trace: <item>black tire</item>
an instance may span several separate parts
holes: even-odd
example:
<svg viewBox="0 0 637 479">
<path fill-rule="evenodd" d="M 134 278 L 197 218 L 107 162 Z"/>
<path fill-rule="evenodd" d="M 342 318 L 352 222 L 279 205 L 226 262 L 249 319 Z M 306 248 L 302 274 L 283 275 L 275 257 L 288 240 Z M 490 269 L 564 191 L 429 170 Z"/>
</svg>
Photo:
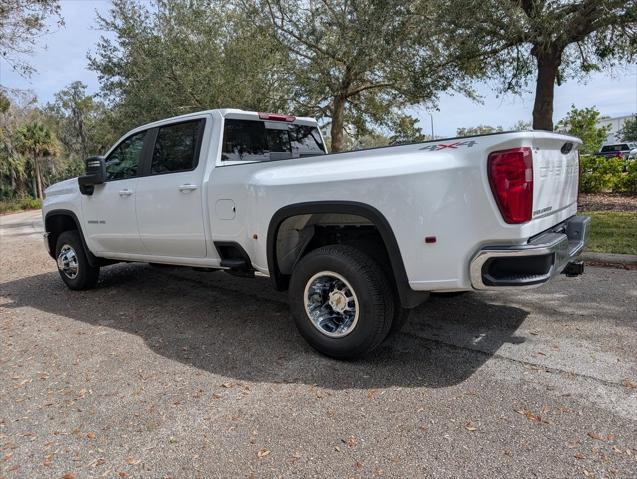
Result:
<svg viewBox="0 0 637 479">
<path fill-rule="evenodd" d="M 66 273 L 58 264 L 58 271 L 65 284 L 72 290 L 87 290 L 95 287 L 98 281 L 100 268 L 97 266 L 91 266 L 88 261 L 86 252 L 79 234 L 77 230 L 67 231 L 60 234 L 57 240 L 55 254 L 56 260 L 59 258 L 63 248 L 70 247 L 75 254 L 77 269 L 73 277 L 72 270 L 67 269 Z"/>
<path fill-rule="evenodd" d="M 352 246 L 340 245 L 329 245 L 312 251 L 301 259 L 295 267 L 290 280 L 289 297 L 291 311 L 299 331 L 312 347 L 323 354 L 338 359 L 351 359 L 364 356 L 380 345 L 390 330 L 394 316 L 395 301 L 390 284 L 379 265 L 371 258 Z M 312 277 L 323 271 L 332 272 L 341 276 L 350 284 L 358 303 L 358 320 L 347 334 L 341 337 L 330 337 L 323 332 L 311 321 L 305 306 L 305 289 Z"/>
</svg>

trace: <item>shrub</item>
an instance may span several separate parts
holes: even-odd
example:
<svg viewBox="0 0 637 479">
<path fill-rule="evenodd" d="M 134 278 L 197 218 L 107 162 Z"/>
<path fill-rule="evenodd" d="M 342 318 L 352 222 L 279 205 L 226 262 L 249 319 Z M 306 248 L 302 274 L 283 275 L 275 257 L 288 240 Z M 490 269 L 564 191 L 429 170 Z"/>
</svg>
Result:
<svg viewBox="0 0 637 479">
<path fill-rule="evenodd" d="M 617 183 L 616 188 L 617 191 L 626 194 L 637 195 L 637 160 L 633 160 L 628 162 L 625 174 L 623 174 Z"/>
<path fill-rule="evenodd" d="M 580 182 L 580 191 L 584 193 L 597 193 L 605 191 L 618 191 L 624 180 L 624 170 L 626 163 L 623 159 L 617 158 L 607 158 L 588 155 L 581 155 L 580 160 L 581 173 Z"/>
<path fill-rule="evenodd" d="M 42 209 L 42 202 L 41 200 L 28 197 L 18 198 L 10 200 L 6 200 L 0 201 L 0 214 L 5 214 L 9 213 L 23 210 L 38 209 Z"/>
<path fill-rule="evenodd" d="M 18 201 L 18 208 L 22 210 L 37 209 L 41 209 L 42 207 L 42 201 L 39 199 L 27 197 L 23 198 Z"/>
</svg>

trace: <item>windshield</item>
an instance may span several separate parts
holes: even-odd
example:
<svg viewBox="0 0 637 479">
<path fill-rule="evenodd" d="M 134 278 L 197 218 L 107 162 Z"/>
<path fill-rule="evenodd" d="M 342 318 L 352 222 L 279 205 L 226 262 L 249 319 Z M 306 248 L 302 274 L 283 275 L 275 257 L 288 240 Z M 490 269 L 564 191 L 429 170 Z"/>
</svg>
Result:
<svg viewBox="0 0 637 479">
<path fill-rule="evenodd" d="M 221 161 L 269 161 L 283 159 L 300 158 L 310 156 L 322 155 L 326 153 L 319 130 L 316 126 L 293 124 L 287 122 L 252 120 L 225 119 L 222 154 Z"/>
</svg>

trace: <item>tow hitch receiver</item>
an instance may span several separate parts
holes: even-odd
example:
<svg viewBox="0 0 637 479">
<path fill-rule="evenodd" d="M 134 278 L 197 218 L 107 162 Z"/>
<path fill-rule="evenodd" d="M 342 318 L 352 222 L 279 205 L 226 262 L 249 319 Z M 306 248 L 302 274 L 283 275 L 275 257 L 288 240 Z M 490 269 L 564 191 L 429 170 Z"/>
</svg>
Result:
<svg viewBox="0 0 637 479">
<path fill-rule="evenodd" d="M 568 277 L 575 277 L 583 274 L 584 270 L 584 261 L 573 261 L 568 263 L 563 270 L 561 274 L 565 274 Z"/>
</svg>

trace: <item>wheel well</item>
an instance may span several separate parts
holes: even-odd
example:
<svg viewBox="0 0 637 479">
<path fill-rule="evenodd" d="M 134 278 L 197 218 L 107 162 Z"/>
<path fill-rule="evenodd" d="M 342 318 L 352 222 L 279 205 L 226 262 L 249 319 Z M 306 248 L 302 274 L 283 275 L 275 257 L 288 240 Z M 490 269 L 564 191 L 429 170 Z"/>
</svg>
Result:
<svg viewBox="0 0 637 479">
<path fill-rule="evenodd" d="M 45 222 L 45 230 L 48 234 L 47 239 L 51 256 L 55 258 L 55 249 L 59 235 L 64 231 L 79 230 L 79 228 L 74 218 L 67 214 L 53 214 L 47 215 Z"/>
<path fill-rule="evenodd" d="M 323 246 L 335 244 L 344 244 L 353 246 L 380 261 L 387 273 L 391 274 L 391 270 L 387 250 L 377 227 L 367 219 L 358 215 L 344 214 L 311 214 L 307 215 L 295 215 L 284 220 L 281 224 L 278 232 L 276 246 L 276 254 L 278 271 L 283 275 L 291 275 L 294 265 L 304 256 L 311 251 Z"/>
<path fill-rule="evenodd" d="M 267 246 L 268 268 L 275 287 L 279 290 L 287 289 L 292 271 L 297 261 L 310 251 L 326 244 L 347 244 L 357 247 L 377 260 L 395 286 L 403 306 L 409 308 L 419 305 L 427 296 L 410 289 L 402 258 L 393 231 L 384 216 L 377 210 L 371 206 L 355 202 L 325 202 L 302 203 L 285 207 L 275 213 L 272 218 L 268 231 Z"/>
<path fill-rule="evenodd" d="M 87 246 L 79 221 L 73 212 L 68 210 L 52 210 L 46 215 L 44 223 L 45 230 L 48 234 L 47 238 L 50 254 L 55 260 L 55 249 L 59 235 L 64 231 L 77 230 L 83 245 L 88 261 L 91 266 L 102 266 L 116 262 L 116 261 L 107 260 L 94 256 Z"/>
</svg>

